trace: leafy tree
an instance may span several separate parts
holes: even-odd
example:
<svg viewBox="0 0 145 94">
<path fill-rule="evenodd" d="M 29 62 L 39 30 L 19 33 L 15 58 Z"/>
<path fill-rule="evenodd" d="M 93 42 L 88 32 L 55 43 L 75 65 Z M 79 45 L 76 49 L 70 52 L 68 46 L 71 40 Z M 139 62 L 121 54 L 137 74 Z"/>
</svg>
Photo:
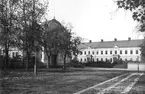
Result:
<svg viewBox="0 0 145 94">
<path fill-rule="evenodd" d="M 117 1 L 118 8 L 125 8 L 123 9 L 132 11 L 132 16 L 134 20 L 138 22 L 138 31 L 143 32 L 145 32 L 145 0 L 117 0 L 116 3 Z M 141 46 L 141 54 L 144 58 L 145 56 L 145 45 L 144 47 L 145 43 L 144 41 Z"/>
<path fill-rule="evenodd" d="M 42 37 L 42 29 L 41 24 L 43 17 L 44 17 L 47 10 L 48 3 L 46 3 L 44 4 L 39 1 L 41 0 L 19 0 L 19 10 L 17 10 L 17 13 L 19 17 L 19 22 L 21 31 L 19 35 L 19 40 L 21 41 L 18 43 L 22 45 L 18 47 L 21 49 L 22 49 L 25 54 L 26 60 L 28 60 L 26 63 L 26 70 L 28 70 L 28 65 L 30 61 L 29 58 L 30 60 L 31 55 L 37 51 L 41 49 L 40 45 Z"/>
<path fill-rule="evenodd" d="M 43 40 L 42 44 L 44 48 L 44 50 L 47 56 L 48 60 L 47 69 L 50 65 L 50 62 L 53 60 L 51 60 L 53 55 L 57 56 L 60 51 L 61 39 L 62 39 L 61 35 L 62 36 L 64 29 L 64 27 L 55 19 L 53 19 L 49 21 L 46 20 L 43 24 L 43 29 L 44 31 L 43 36 Z M 56 66 L 56 64 L 55 64 L 56 62 L 53 62 L 53 65 Z"/>
<path fill-rule="evenodd" d="M 48 60 L 47 68 L 48 66 L 49 68 L 51 60 L 53 55 L 56 55 L 61 54 L 63 56 L 64 64 L 64 68 L 65 70 L 66 60 L 67 57 L 70 58 L 73 56 L 71 55 L 77 55 L 77 53 L 79 50 L 77 48 L 78 44 L 80 44 L 80 37 L 76 37 L 72 35 L 74 34 L 71 32 L 71 28 L 68 27 L 63 25 L 56 20 L 57 19 L 53 19 L 50 21 L 45 21 L 43 24 L 44 29 L 43 38 L 43 44 L 44 50 L 47 56 Z M 55 62 L 53 62 L 51 63 L 55 65 Z"/>
<path fill-rule="evenodd" d="M 18 40 L 17 37 L 17 18 L 16 11 L 17 7 L 16 7 L 18 0 L 0 0 L 0 45 L 4 48 L 5 56 L 5 68 L 8 68 L 8 64 L 9 52 L 10 48 L 15 47 Z"/>
<path fill-rule="evenodd" d="M 117 0 L 116 3 L 117 1 L 118 8 L 125 8 L 123 9 L 132 11 L 133 14 L 132 15 L 133 19 L 138 22 L 139 22 L 139 31 L 141 32 L 145 32 L 145 0 Z"/>
<path fill-rule="evenodd" d="M 78 46 L 81 42 L 81 38 L 76 36 L 73 36 L 73 33 L 70 31 L 73 29 L 66 26 L 65 27 L 64 25 L 65 29 L 60 40 L 61 40 L 61 45 L 60 50 L 63 55 L 63 59 L 64 63 L 63 65 L 63 69 L 66 69 L 66 58 L 70 58 L 71 60 L 72 56 L 77 56 L 80 52 L 78 48 Z"/>
</svg>

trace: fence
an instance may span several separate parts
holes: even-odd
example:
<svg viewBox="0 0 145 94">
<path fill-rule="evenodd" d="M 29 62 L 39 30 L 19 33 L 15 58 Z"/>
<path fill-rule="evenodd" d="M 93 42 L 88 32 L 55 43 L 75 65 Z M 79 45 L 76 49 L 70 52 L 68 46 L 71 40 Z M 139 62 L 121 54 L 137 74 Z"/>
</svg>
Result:
<svg viewBox="0 0 145 94">
<path fill-rule="evenodd" d="M 143 71 L 145 71 L 145 63 L 136 63 L 138 62 L 134 63 L 130 62 L 128 64 L 128 70 Z"/>
</svg>

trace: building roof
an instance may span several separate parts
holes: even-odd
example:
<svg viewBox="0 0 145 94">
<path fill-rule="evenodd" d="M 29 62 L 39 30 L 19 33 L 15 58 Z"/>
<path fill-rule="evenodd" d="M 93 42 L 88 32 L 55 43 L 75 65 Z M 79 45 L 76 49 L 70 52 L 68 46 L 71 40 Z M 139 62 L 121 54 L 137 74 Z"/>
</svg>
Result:
<svg viewBox="0 0 145 94">
<path fill-rule="evenodd" d="M 142 44 L 143 40 L 144 39 L 139 39 L 135 40 L 126 40 L 116 41 L 118 40 L 114 41 L 110 41 L 96 42 L 88 42 L 82 43 L 78 46 L 80 50 L 81 49 L 87 49 L 89 47 L 93 49 L 102 48 L 114 48 L 116 46 L 120 48 L 131 47 L 138 47 Z"/>
<path fill-rule="evenodd" d="M 64 30 L 64 28 L 60 22 L 54 18 L 51 20 L 47 21 L 42 24 L 47 26 L 45 27 L 48 27 L 48 30 L 53 30 L 51 31 L 56 30 Z"/>
</svg>

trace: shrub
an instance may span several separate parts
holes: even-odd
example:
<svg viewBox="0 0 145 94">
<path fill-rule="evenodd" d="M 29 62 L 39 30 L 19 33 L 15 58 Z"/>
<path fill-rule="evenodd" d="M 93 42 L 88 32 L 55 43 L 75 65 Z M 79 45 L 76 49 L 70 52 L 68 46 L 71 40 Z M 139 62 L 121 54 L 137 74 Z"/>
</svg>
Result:
<svg viewBox="0 0 145 94">
<path fill-rule="evenodd" d="M 109 62 L 100 61 L 96 62 L 89 62 L 85 64 L 85 66 L 92 67 L 97 67 L 108 68 L 112 68 L 114 66 Z"/>
<path fill-rule="evenodd" d="M 84 68 L 84 64 L 80 62 L 77 60 L 71 60 L 70 65 L 71 67 L 78 68 Z"/>
</svg>

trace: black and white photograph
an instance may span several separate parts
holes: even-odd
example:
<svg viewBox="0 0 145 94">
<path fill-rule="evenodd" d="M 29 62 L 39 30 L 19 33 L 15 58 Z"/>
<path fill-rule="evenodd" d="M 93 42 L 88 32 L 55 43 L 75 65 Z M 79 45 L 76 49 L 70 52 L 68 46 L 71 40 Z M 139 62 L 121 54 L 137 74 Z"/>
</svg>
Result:
<svg viewBox="0 0 145 94">
<path fill-rule="evenodd" d="M 145 0 L 0 0 L 0 94 L 145 94 Z"/>
</svg>

